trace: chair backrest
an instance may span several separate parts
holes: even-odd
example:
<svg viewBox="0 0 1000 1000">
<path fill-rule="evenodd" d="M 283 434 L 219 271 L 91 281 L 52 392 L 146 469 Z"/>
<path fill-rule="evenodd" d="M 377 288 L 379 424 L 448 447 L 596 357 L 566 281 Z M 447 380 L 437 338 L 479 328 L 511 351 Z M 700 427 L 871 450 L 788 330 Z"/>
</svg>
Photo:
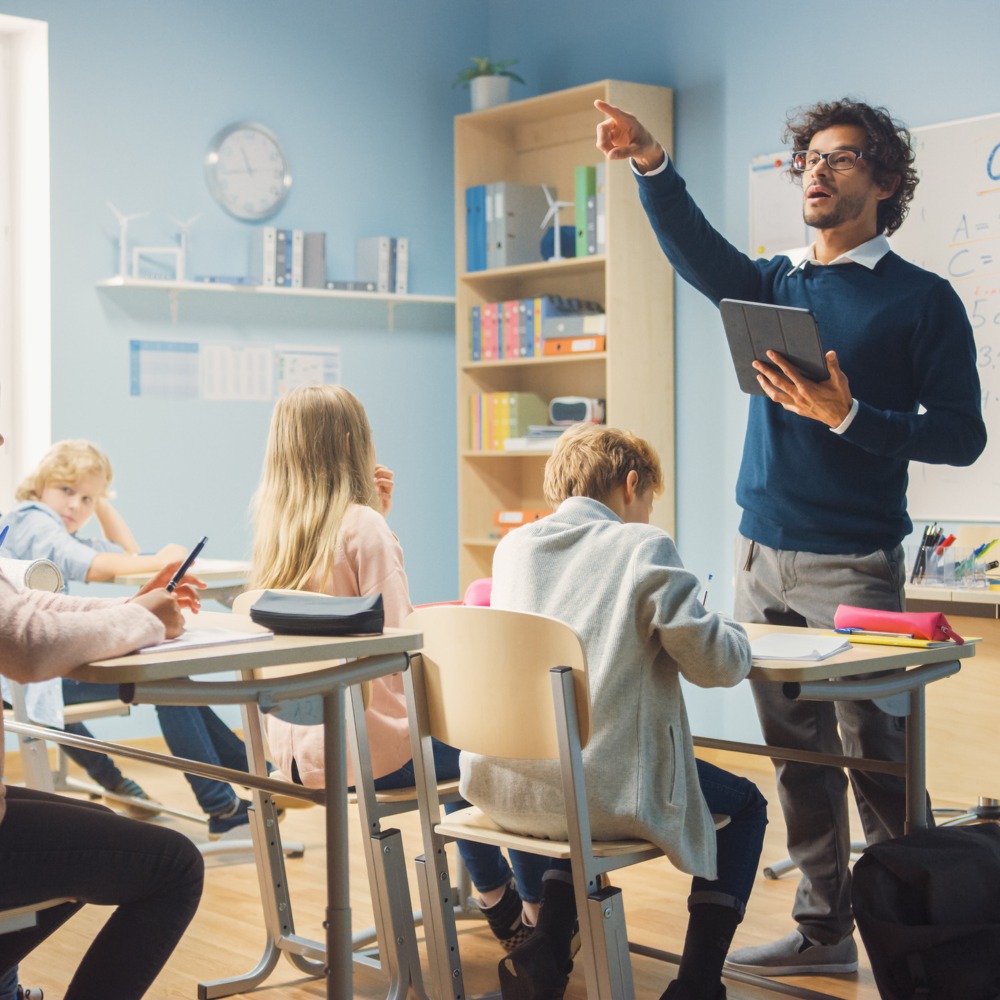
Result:
<svg viewBox="0 0 1000 1000">
<path fill-rule="evenodd" d="M 419 653 L 426 697 L 429 734 L 449 745 L 481 755 L 521 759 L 558 759 L 559 745 L 553 705 L 552 668 L 561 667 L 572 670 L 581 746 L 589 739 L 590 704 L 585 653 L 578 635 L 566 624 L 546 616 L 481 607 L 441 606 L 416 609 L 407 619 L 404 627 L 422 633 L 425 641 Z"/>
</svg>

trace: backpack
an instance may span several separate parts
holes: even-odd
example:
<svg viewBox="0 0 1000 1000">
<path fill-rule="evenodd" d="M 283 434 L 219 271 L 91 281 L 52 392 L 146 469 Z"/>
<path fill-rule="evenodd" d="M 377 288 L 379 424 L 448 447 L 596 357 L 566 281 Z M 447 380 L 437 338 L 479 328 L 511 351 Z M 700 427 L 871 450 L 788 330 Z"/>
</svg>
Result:
<svg viewBox="0 0 1000 1000">
<path fill-rule="evenodd" d="M 869 957 L 875 981 L 883 1000 L 1000 1000 L 1000 826 L 990 823 L 970 826 L 922 829 L 898 838 L 869 846 L 854 866 L 852 898 L 856 922 Z"/>
</svg>

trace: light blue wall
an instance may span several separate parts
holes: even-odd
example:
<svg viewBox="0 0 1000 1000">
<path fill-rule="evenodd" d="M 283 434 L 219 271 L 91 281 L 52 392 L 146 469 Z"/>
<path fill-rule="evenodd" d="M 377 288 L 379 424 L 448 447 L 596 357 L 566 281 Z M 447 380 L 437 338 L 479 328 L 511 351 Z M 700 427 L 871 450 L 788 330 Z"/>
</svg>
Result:
<svg viewBox="0 0 1000 1000">
<path fill-rule="evenodd" d="M 415 600 L 450 598 L 455 589 L 454 337 L 401 318 L 395 334 L 379 331 L 371 315 L 347 317 L 346 328 L 333 329 L 333 311 L 301 307 L 258 314 L 244 305 L 231 317 L 181 303 L 181 324 L 171 327 L 161 306 L 121 307 L 92 286 L 115 269 L 115 223 L 105 203 L 152 214 L 132 229 L 144 242 L 159 243 L 173 232 L 169 219 L 203 213 L 194 230 L 192 272 L 241 270 L 247 230 L 214 207 L 202 182 L 201 161 L 208 139 L 221 125 L 244 116 L 275 128 L 291 156 L 296 187 L 276 223 L 328 231 L 331 270 L 350 271 L 355 237 L 384 232 L 410 236 L 413 292 L 453 291 L 452 117 L 467 108 L 467 95 L 448 84 L 471 55 L 517 58 L 527 86 L 514 88 L 516 98 L 610 77 L 673 87 L 677 162 L 710 219 L 739 246 L 747 242 L 747 161 L 778 147 L 784 113 L 797 105 L 846 93 L 884 104 L 912 126 L 997 111 L 996 49 L 1000 36 L 1000 6 L 993 0 L 955 0 L 949 3 L 849 0 L 825 7 L 796 0 L 623 0 L 612 7 L 592 0 L 365 0 L 211 0 L 100 0 L 2 0 L 2 11 L 49 21 L 52 126 L 54 434 L 92 436 L 116 460 L 122 507 L 146 545 L 210 534 L 215 555 L 241 555 L 247 546 L 246 506 L 255 484 L 269 408 L 262 404 L 160 404 L 127 397 L 127 340 L 162 336 L 221 343 L 328 343 L 342 346 L 345 382 L 359 393 L 373 418 L 381 458 L 397 470 L 398 502 L 391 519 L 404 544 Z M 716 573 L 713 604 L 731 607 L 731 543 L 738 517 L 733 497 L 745 416 L 745 399 L 717 375 L 730 365 L 715 310 L 683 285 L 677 295 L 678 540 L 686 562 L 698 574 Z M 690 700 L 696 731 L 744 735 L 756 728 L 746 694 L 696 694 Z"/>
</svg>

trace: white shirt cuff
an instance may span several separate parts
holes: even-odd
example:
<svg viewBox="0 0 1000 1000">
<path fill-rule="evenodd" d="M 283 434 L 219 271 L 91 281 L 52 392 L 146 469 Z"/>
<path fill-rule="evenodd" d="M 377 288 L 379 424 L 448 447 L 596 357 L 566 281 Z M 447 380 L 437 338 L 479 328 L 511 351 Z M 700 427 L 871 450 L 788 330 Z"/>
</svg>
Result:
<svg viewBox="0 0 1000 1000">
<path fill-rule="evenodd" d="M 669 154 L 664 151 L 665 156 L 662 164 L 656 168 L 650 170 L 643 173 L 636 168 L 635 161 L 630 158 L 629 162 L 633 171 L 639 176 L 643 176 L 647 177 L 656 175 L 663 172 L 670 161 Z"/>
<path fill-rule="evenodd" d="M 848 414 L 839 426 L 830 429 L 834 433 L 840 435 L 847 431 L 858 413 L 859 405 L 857 398 L 852 398 L 852 405 Z"/>
</svg>

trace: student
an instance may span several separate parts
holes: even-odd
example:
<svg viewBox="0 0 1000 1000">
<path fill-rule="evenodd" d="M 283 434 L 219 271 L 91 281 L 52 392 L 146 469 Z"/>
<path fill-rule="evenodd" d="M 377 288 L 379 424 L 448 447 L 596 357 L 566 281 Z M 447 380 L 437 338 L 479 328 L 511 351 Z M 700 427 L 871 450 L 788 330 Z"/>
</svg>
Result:
<svg viewBox="0 0 1000 1000">
<path fill-rule="evenodd" d="M 905 506 L 908 461 L 970 466 L 982 452 L 986 439 L 972 330 L 962 302 L 946 280 L 909 263 L 892 252 L 886 238 L 902 224 L 917 182 L 909 133 L 883 109 L 845 98 L 798 111 L 785 123 L 803 193 L 803 219 L 817 232 L 814 246 L 795 254 L 751 261 L 710 226 L 662 147 L 636 117 L 601 101 L 595 106 L 608 117 L 597 126 L 597 145 L 611 160 L 631 158 L 643 205 L 664 252 L 680 275 L 716 303 L 725 297 L 812 309 L 822 331 L 831 378 L 812 383 L 776 352 L 767 353 L 772 365 L 754 363 L 765 396 L 752 396 L 736 496 L 743 513 L 737 542 L 735 616 L 740 621 L 830 628 L 839 603 L 893 611 L 903 610 L 905 574 L 901 542 L 913 528 Z M 850 973 L 858 970 L 850 898 L 847 778 L 841 770 L 799 762 L 775 762 L 790 856 L 802 872 L 792 914 L 797 927 L 777 942 L 732 953 L 731 967 L 767 976 Z M 763 735 L 770 745 L 901 762 L 906 754 L 903 723 L 869 701 L 820 702 L 787 700 L 777 684 L 752 684 Z M 903 777 L 848 771 L 868 843 L 901 836 L 906 809 Z"/>
<path fill-rule="evenodd" d="M 412 610 L 400 544 L 386 522 L 394 487 L 392 472 L 376 463 L 369 420 L 358 398 L 341 386 L 322 385 L 297 388 L 279 400 L 273 413 L 260 482 L 253 504 L 252 588 L 300 589 L 342 596 L 382 594 L 386 626 L 399 627 Z M 544 865 L 528 855 L 513 858 L 517 884 L 515 889 L 510 868 L 498 849 L 461 843 L 459 847 L 494 934 L 508 950 L 525 937 L 536 916 Z M 376 789 L 381 790 L 414 785 L 414 775 L 402 677 L 397 675 L 374 680 L 366 716 Z M 277 767 L 306 786 L 323 787 L 323 727 L 294 725 L 265 715 L 268 739 Z M 434 747 L 438 779 L 458 777 L 458 750 L 439 744 Z"/>
<path fill-rule="evenodd" d="M 766 824 L 766 802 L 752 783 L 695 758 L 679 677 L 702 687 L 732 687 L 747 676 L 751 663 L 749 642 L 742 627 L 702 606 L 698 579 L 684 569 L 671 537 L 649 523 L 653 503 L 664 487 L 659 458 L 647 441 L 613 428 L 583 423 L 563 433 L 545 467 L 543 490 L 553 515 L 510 532 L 497 546 L 493 563 L 492 607 L 547 615 L 568 623 L 579 634 L 587 655 L 592 706 L 590 740 L 583 753 L 590 817 L 597 838 L 643 837 L 658 845 L 677 868 L 694 876 L 688 903 L 690 917 L 678 976 L 660 1000 L 723 1000 L 727 994 L 719 978 L 730 941 L 743 916 L 755 876 Z M 461 793 L 506 829 L 538 836 L 566 836 L 557 762 L 505 760 L 463 754 Z M 504 1000 L 563 997 L 572 965 L 568 951 L 577 909 L 567 862 L 558 862 L 546 873 L 539 921 L 533 935 L 499 964 Z M 731 815 L 731 824 L 715 832 L 711 812 Z"/>
<path fill-rule="evenodd" d="M 110 490 L 113 475 L 110 461 L 100 449 L 86 440 L 66 440 L 55 443 L 17 489 L 18 504 L 0 520 L 0 528 L 9 527 L 3 550 L 5 556 L 21 559 L 47 558 L 56 564 L 67 581 L 109 581 L 122 573 L 158 571 L 166 564 L 181 562 L 188 552 L 180 545 L 167 545 L 153 555 L 144 556 L 122 515 L 111 505 Z M 171 753 L 179 757 L 245 771 L 248 767 L 244 744 L 208 706 L 157 706 L 158 720 Z M 116 688 L 94 683 L 86 684 L 65 679 L 48 685 L 30 685 L 25 693 L 33 719 L 85 737 L 93 734 L 81 722 L 62 726 L 62 704 L 77 704 L 118 697 Z M 249 829 L 248 802 L 238 797 L 229 784 L 200 776 L 185 775 L 203 811 L 207 814 L 209 839 L 242 834 Z M 66 746 L 67 755 L 86 769 L 91 778 L 114 795 L 148 799 L 146 793 L 131 779 L 125 778 L 109 756 Z M 84 539 L 77 534 L 95 516 L 105 537 Z M 126 810 L 137 819 L 156 815 L 156 810 L 125 803 Z"/>
<path fill-rule="evenodd" d="M 198 907 L 203 885 L 203 862 L 197 849 L 183 834 L 119 816 L 96 804 L 0 783 L 0 907 L 11 908 L 65 896 L 76 901 L 39 912 L 37 926 L 0 936 L 0 979 L 86 903 L 117 907 L 85 954 L 64 995 L 64 1000 L 91 1000 L 103 996 L 134 1000 L 143 996 L 171 954 Z M 180 563 L 170 564 L 128 601 L 78 598 L 18 590 L 0 572 L 0 665 L 4 674 L 24 684 L 59 676 L 90 660 L 118 656 L 180 634 L 184 625 L 179 606 L 197 607 L 198 599 L 188 579 L 171 595 L 163 588 Z M 2 720 L 0 716 L 0 780 L 3 760 Z"/>
</svg>

